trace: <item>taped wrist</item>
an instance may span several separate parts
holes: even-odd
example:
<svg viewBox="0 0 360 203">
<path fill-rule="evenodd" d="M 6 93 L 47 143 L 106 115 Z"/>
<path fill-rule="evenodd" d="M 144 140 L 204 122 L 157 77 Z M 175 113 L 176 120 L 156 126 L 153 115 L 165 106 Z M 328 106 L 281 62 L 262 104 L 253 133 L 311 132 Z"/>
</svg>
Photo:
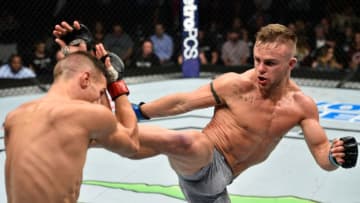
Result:
<svg viewBox="0 0 360 203">
<path fill-rule="evenodd" d="M 107 68 L 107 75 L 108 83 L 114 82 L 123 78 L 124 70 L 125 70 L 125 66 L 123 62 L 120 57 L 115 54 L 111 52 L 109 52 L 109 53 L 101 57 L 100 59 L 105 65 L 105 62 L 106 58 L 110 58 L 110 60 L 111 66 Z"/>
<path fill-rule="evenodd" d="M 109 83 L 116 82 L 118 80 L 122 80 L 119 77 L 119 75 L 118 70 L 117 72 L 113 66 L 112 66 L 108 68 L 107 71 L 107 79 Z"/>
<path fill-rule="evenodd" d="M 123 94 L 129 95 L 129 91 L 127 86 L 124 80 L 119 80 L 108 84 L 107 87 L 108 90 L 111 97 L 113 101 L 120 96 L 125 95 Z"/>
<path fill-rule="evenodd" d="M 330 162 L 333 166 L 340 167 L 341 165 L 336 161 L 335 157 L 332 156 L 331 152 L 329 152 L 329 156 L 328 157 Z"/>
</svg>

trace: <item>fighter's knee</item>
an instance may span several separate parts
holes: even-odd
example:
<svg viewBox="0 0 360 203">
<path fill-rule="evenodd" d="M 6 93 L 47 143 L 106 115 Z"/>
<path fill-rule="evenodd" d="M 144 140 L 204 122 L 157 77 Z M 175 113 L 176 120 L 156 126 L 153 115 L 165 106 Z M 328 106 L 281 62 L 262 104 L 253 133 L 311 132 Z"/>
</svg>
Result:
<svg viewBox="0 0 360 203">
<path fill-rule="evenodd" d="M 195 154 L 200 153 L 203 151 L 207 151 L 211 152 L 213 148 L 211 144 L 207 138 L 203 133 L 195 131 L 187 131 L 186 133 L 182 133 L 178 134 L 177 139 L 177 143 L 178 149 L 187 154 Z"/>
<path fill-rule="evenodd" d="M 180 133 L 176 135 L 173 143 L 169 143 L 169 147 L 170 146 L 173 144 L 172 148 L 173 147 L 184 152 L 190 150 L 193 146 L 195 142 L 195 141 L 190 133 Z"/>
</svg>

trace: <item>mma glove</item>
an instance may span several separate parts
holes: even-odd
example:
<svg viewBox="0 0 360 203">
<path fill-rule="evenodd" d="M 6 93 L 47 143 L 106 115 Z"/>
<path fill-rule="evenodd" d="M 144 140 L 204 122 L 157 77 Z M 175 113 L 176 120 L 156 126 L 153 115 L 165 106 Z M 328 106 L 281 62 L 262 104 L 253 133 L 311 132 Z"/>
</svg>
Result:
<svg viewBox="0 0 360 203">
<path fill-rule="evenodd" d="M 357 142 L 355 138 L 350 136 L 346 136 L 348 137 L 343 137 L 339 139 L 342 140 L 344 144 L 343 144 L 345 156 L 343 158 L 345 162 L 343 164 L 339 164 L 334 156 L 333 157 L 330 151 L 329 155 L 329 159 L 332 164 L 336 166 L 340 166 L 343 168 L 351 168 L 356 166 L 357 159 L 358 155 L 358 149 Z"/>
<path fill-rule="evenodd" d="M 61 37 L 61 38 L 67 45 L 71 45 L 75 46 L 81 43 L 81 42 L 85 42 L 87 47 L 88 52 L 89 51 L 94 49 L 94 39 L 91 32 L 90 31 L 84 24 L 80 24 L 80 29 L 77 29 L 73 27 L 73 31 Z"/>
<path fill-rule="evenodd" d="M 132 107 L 137 117 L 138 121 L 144 120 L 148 120 L 151 118 L 149 117 L 144 114 L 143 113 L 141 109 L 141 106 L 146 103 L 142 102 L 138 103 L 140 104 L 136 104 L 132 103 Z"/>
<path fill-rule="evenodd" d="M 108 73 L 107 77 L 107 81 L 108 83 L 107 88 L 112 99 L 112 100 L 116 100 L 119 96 L 126 94 L 126 95 L 130 94 L 127 86 L 124 80 L 122 79 L 123 77 L 125 67 L 123 62 L 120 57 L 115 54 L 116 53 L 109 52 L 109 53 L 101 58 L 102 62 L 106 63 L 105 62 L 105 60 L 108 56 L 110 58 L 111 66 L 107 68 L 107 73 Z"/>
<path fill-rule="evenodd" d="M 128 95 L 129 91 L 126 84 L 122 78 L 125 67 L 123 62 L 120 57 L 119 57 L 114 53 L 111 52 L 101 58 L 102 62 L 105 63 L 105 59 L 110 56 L 111 67 L 107 68 L 108 75 L 107 80 L 108 78 L 108 83 L 107 88 L 113 101 L 118 97 L 124 94 Z M 94 39 L 89 29 L 84 24 L 80 24 L 80 29 L 73 28 L 73 31 L 61 37 L 62 40 L 68 45 L 76 46 L 82 42 L 86 42 L 87 50 L 89 51 L 94 50 Z"/>
</svg>

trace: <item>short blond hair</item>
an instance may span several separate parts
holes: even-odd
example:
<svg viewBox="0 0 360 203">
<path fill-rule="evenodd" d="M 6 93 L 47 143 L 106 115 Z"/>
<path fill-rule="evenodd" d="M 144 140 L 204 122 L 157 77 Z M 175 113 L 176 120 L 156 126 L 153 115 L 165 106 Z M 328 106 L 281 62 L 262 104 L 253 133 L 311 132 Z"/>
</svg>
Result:
<svg viewBox="0 0 360 203">
<path fill-rule="evenodd" d="M 287 43 L 293 45 L 293 54 L 294 56 L 296 52 L 297 36 L 292 30 L 285 26 L 280 24 L 268 24 L 260 29 L 257 33 L 256 36 L 256 44 L 271 43 L 276 42 L 283 43 Z"/>
</svg>

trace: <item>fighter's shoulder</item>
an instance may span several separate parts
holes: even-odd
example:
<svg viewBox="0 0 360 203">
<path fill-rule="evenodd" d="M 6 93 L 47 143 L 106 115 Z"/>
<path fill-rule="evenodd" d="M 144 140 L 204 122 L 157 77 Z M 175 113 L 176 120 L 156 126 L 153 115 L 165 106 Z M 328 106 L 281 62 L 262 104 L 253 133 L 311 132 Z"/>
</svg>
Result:
<svg viewBox="0 0 360 203">
<path fill-rule="evenodd" d="M 234 87 L 238 88 L 239 87 L 244 88 L 253 86 L 253 83 L 251 79 L 251 72 L 246 71 L 246 72 L 240 74 L 235 72 L 231 72 L 225 73 L 219 76 L 215 81 L 216 83 L 221 84 L 222 84 L 227 87 Z"/>
<path fill-rule="evenodd" d="M 317 109 L 316 103 L 314 99 L 308 95 L 306 95 L 300 88 L 296 88 L 291 91 L 292 98 L 299 107 L 305 113 L 315 112 Z"/>
<path fill-rule="evenodd" d="M 16 110 L 10 111 L 10 112 L 6 114 L 3 125 L 4 128 L 7 129 L 9 127 L 16 117 L 16 116 L 18 113 L 19 112 L 18 109 L 14 109 Z"/>
<path fill-rule="evenodd" d="M 26 111 L 29 107 L 33 106 L 36 101 L 29 101 L 31 102 L 27 102 L 20 105 L 14 109 L 7 113 L 4 123 L 10 123 L 11 121 L 15 121 L 16 123 L 17 117 L 23 116 Z"/>
<path fill-rule="evenodd" d="M 105 107 L 105 106 L 98 104 L 91 103 L 79 100 L 73 100 L 75 101 L 71 101 L 57 104 L 53 109 L 49 111 L 49 115 L 53 118 L 58 119 L 63 119 L 75 122 L 78 121 L 80 122 L 84 121 L 86 122 L 90 120 L 93 121 L 104 119 L 104 117 L 112 115 L 110 110 Z"/>
<path fill-rule="evenodd" d="M 80 113 L 81 112 L 83 114 L 96 114 L 110 111 L 106 107 L 100 104 L 92 103 L 80 100 L 74 100 L 70 102 L 65 106 L 64 107 L 65 109 L 63 110 L 70 112 Z"/>
</svg>

